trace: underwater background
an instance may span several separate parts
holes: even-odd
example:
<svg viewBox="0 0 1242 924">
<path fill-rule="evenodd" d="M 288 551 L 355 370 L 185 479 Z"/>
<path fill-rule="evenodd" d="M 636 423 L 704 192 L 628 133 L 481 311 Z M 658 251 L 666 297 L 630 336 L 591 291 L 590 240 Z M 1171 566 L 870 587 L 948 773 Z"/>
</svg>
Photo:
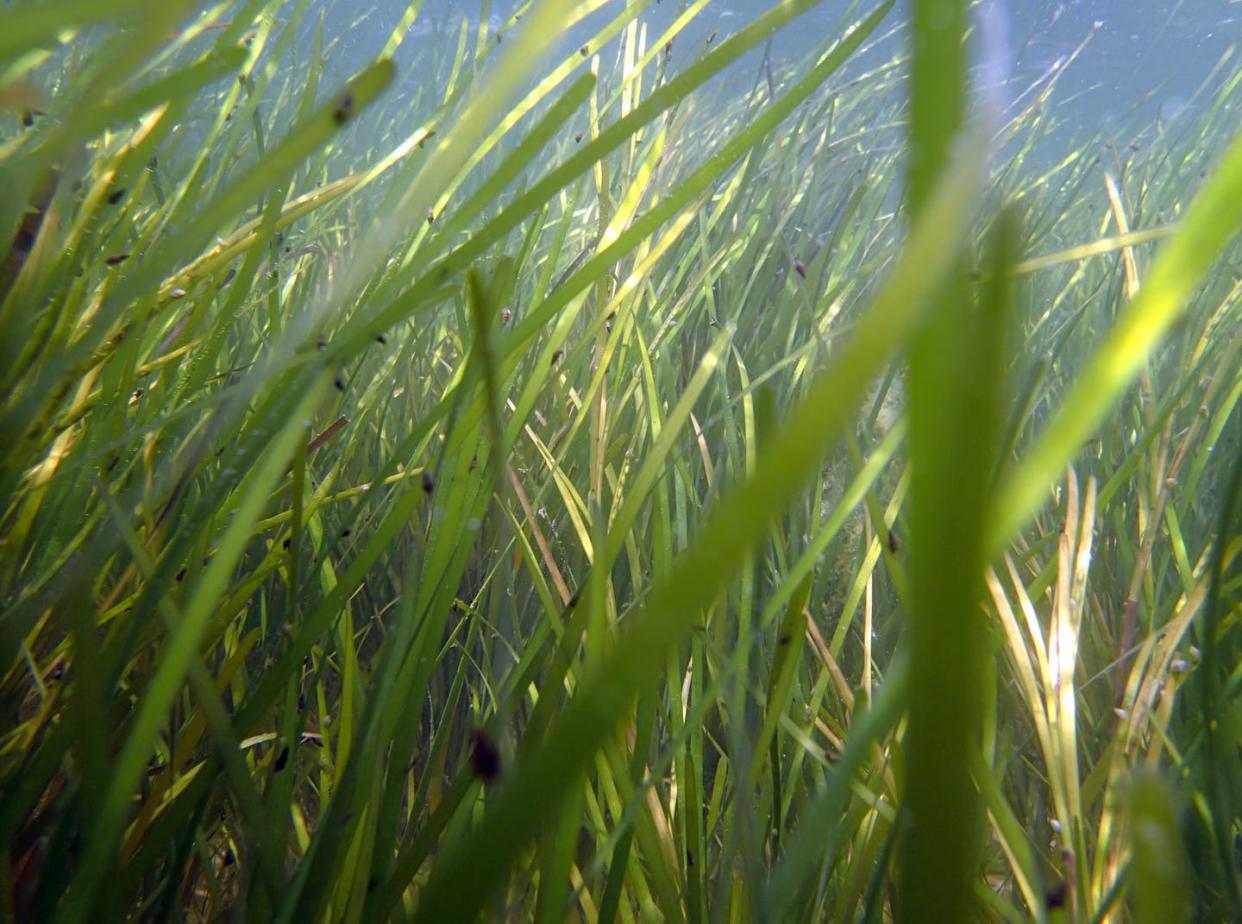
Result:
<svg viewBox="0 0 1242 924">
<path fill-rule="evenodd" d="M 10 0 L 0 4 L 0 921 L 1242 921 L 1242 4 L 1235 0 L 895 0 L 450 2 L 446 0 Z"/>
</svg>

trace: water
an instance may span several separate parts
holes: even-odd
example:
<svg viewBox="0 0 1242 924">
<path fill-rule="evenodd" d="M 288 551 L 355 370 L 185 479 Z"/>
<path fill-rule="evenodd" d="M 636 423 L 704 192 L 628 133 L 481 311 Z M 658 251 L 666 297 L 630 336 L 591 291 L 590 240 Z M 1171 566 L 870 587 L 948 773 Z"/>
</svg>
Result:
<svg viewBox="0 0 1242 924">
<path fill-rule="evenodd" d="M 1084 41 L 1086 46 L 1060 78 L 1058 94 L 1067 120 L 1097 127 L 1117 127 L 1137 112 L 1148 118 L 1176 118 L 1226 50 L 1242 38 L 1242 4 L 1235 0 L 1126 0 L 1036 0 L 989 0 L 988 4 L 1004 22 L 1008 46 L 1001 51 L 1015 94 L 1066 60 Z M 377 53 L 403 13 L 404 3 L 379 3 L 359 21 L 359 5 L 341 0 L 321 0 L 329 35 L 343 35 L 340 55 L 333 58 L 331 67 L 342 75 Z M 866 5 L 848 11 L 843 3 L 821 3 L 773 38 L 771 55 L 775 64 L 793 64 L 830 36 L 839 35 L 844 25 L 868 10 Z M 444 40 L 464 18 L 475 32 L 479 19 L 479 4 L 450 0 L 426 0 L 408 35 L 398 60 L 415 63 L 431 43 Z M 715 33 L 717 42 L 742 28 L 769 7 L 766 3 L 730 0 L 708 4 L 677 44 L 674 57 L 683 63 L 692 57 L 706 37 Z M 650 3 L 642 18 L 655 36 L 675 19 L 681 8 L 671 0 Z M 905 14 L 900 3 L 889 19 L 887 36 L 874 44 L 880 55 L 894 54 L 906 37 L 900 26 Z M 610 3 L 570 32 L 560 47 L 576 45 L 620 8 Z M 509 2 L 491 3 L 487 29 L 492 40 L 517 7 Z M 415 73 L 407 72 L 407 79 L 422 79 Z"/>
<path fill-rule="evenodd" d="M 1194 95 L 1242 33 L 1242 5 L 1234 0 L 1203 0 L 1169 3 L 1158 0 L 1040 0 L 1036 2 L 989 0 L 974 11 L 987 22 L 970 41 L 977 67 L 973 76 L 978 101 L 987 98 L 1008 119 L 1054 83 L 1048 103 L 1052 113 L 1035 148 L 1026 152 L 1026 173 L 1048 170 L 1085 144 L 1142 144 L 1199 112 Z M 396 52 L 399 80 L 383 102 L 352 125 L 329 169 L 337 176 L 377 160 L 372 138 L 395 125 L 406 136 L 432 117 L 447 80 L 468 81 L 470 75 L 452 74 L 452 63 L 459 41 L 476 50 L 480 78 L 474 86 L 488 90 L 488 72 L 520 23 L 510 18 L 522 7 L 508 0 L 484 4 L 446 0 L 426 0 Z M 694 94 L 698 108 L 687 129 L 711 124 L 714 114 L 767 80 L 780 92 L 872 5 L 823 2 L 741 58 Z M 322 16 L 326 46 L 321 97 L 372 60 L 390 39 L 407 5 L 389 0 L 368 6 L 339 0 L 317 0 L 302 21 L 296 45 L 309 50 L 313 33 Z M 681 71 L 767 10 L 766 3 L 729 0 L 709 3 L 674 40 L 669 59 L 670 76 Z M 828 86 L 839 86 L 906 54 L 905 5 L 900 2 L 859 54 L 855 54 Z M 612 2 L 590 14 L 550 45 L 531 79 L 532 83 L 590 39 L 623 8 Z M 652 46 L 685 7 L 670 0 L 649 0 L 640 18 Z M 901 148 L 905 140 L 897 123 L 890 130 L 872 133 L 855 154 Z M 588 50 L 605 76 L 615 71 L 621 42 L 617 39 Z M 901 109 L 907 89 L 901 79 L 889 82 L 893 112 Z M 291 125 L 293 111 L 276 111 L 275 125 Z M 478 49 L 480 16 L 486 16 L 486 48 Z M 187 127 L 185 150 L 194 151 L 195 128 Z M 1015 152 L 1013 148 L 995 152 L 994 161 L 1001 164 Z M 1217 82 L 1228 77 L 1235 64 L 1214 75 Z M 896 210 L 901 200 L 895 195 L 888 204 Z"/>
<path fill-rule="evenodd" d="M 93 683 L 101 690 L 99 734 L 52 779 L 33 779 L 43 760 L 0 762 L 0 782 L 27 802 L 21 866 L 49 908 L 84 854 L 119 857 L 125 812 L 155 794 L 134 825 L 120 905 L 154 882 L 169 896 L 244 895 L 255 875 L 202 883 L 202 863 L 163 872 L 164 818 L 208 818 L 143 782 L 137 759 L 104 760 L 155 745 L 209 781 L 214 750 L 236 738 L 258 762 L 296 686 L 306 727 L 363 729 L 351 757 L 374 769 L 412 749 L 415 771 L 332 775 L 361 788 L 341 799 L 400 808 L 400 838 L 441 830 L 432 866 L 500 845 L 492 870 L 514 863 L 509 837 L 485 837 L 499 788 L 441 829 L 430 774 L 508 775 L 510 750 L 541 759 L 517 832 L 555 817 L 637 695 L 634 768 L 663 782 L 584 821 L 575 871 L 599 898 L 624 820 L 642 803 L 676 822 L 644 841 L 627 878 L 663 863 L 654 899 L 680 920 L 683 879 L 703 875 L 718 917 L 743 921 L 762 897 L 738 891 L 737 858 L 756 863 L 755 884 L 799 851 L 768 843 L 769 831 L 843 849 L 803 872 L 869 880 L 902 795 L 890 756 L 900 699 L 864 714 L 862 695 L 902 689 L 897 652 L 928 597 L 908 589 L 960 551 L 906 498 L 928 433 L 951 434 L 939 503 L 969 512 L 971 485 L 950 471 L 955 452 L 1005 488 L 1025 459 L 1047 464 L 1018 486 L 1038 485 L 991 600 L 995 782 L 1024 850 L 989 842 L 988 870 L 1008 870 L 1030 852 L 1032 897 L 1004 884 L 1005 901 L 1042 915 L 1040 883 L 1071 890 L 1084 917 L 1120 892 L 1067 868 L 1060 847 L 1088 845 L 1083 868 L 1124 870 L 1115 761 L 1151 762 L 1148 746 L 1178 780 L 1214 720 L 1192 697 L 1186 730 L 1167 718 L 1181 676 L 1197 684 L 1209 644 L 1191 645 L 1218 520 L 1221 473 L 1238 456 L 1237 365 L 1237 246 L 1191 292 L 1182 325 L 1143 352 L 1139 383 L 1096 377 L 1109 404 L 1078 442 L 1031 454 L 1088 362 L 1121 369 L 1127 359 L 1101 349 L 1161 253 L 1151 241 L 1082 258 L 1062 251 L 1134 227 L 1165 233 L 1200 187 L 1236 121 L 1237 93 L 1200 135 L 1215 89 L 1235 76 L 1240 1 L 981 0 L 971 40 L 974 115 L 995 129 L 1047 93 L 1021 132 L 990 132 L 991 201 L 941 213 L 930 244 L 905 250 L 907 7 L 899 6 L 848 62 L 763 132 L 752 132 L 872 1 L 822 3 L 591 162 L 577 154 L 621 115 L 622 41 L 591 38 L 626 6 L 613 0 L 549 43 L 524 81 L 564 75 L 492 149 L 482 139 L 527 87 L 496 78 L 515 37 L 514 5 L 427 0 L 395 53 L 397 80 L 373 103 L 340 90 L 389 43 L 407 2 L 271 2 L 275 24 L 264 58 L 187 91 L 148 151 L 124 119 L 80 130 L 55 104 L 13 137 L 67 139 L 55 170 L 59 197 L 20 216 L 32 241 L 14 265 L 0 351 L 14 360 L 0 408 L 10 446 L 3 565 L 9 700 L 23 706 L 9 754 L 62 728 L 94 735 Z M 1020 215 L 1019 258 L 1059 256 L 1014 283 L 1012 350 L 934 351 L 965 360 L 936 380 L 901 360 L 944 269 L 970 261 L 957 280 L 991 306 L 995 204 L 1006 197 Z M 284 749 L 271 772 L 300 765 L 296 782 L 265 787 L 263 820 L 299 858 L 298 880 L 343 895 L 363 881 L 329 833 L 309 855 L 281 823 L 334 832 L 352 817 L 319 789 L 312 755 Z M 643 72 L 643 99 L 763 15 L 765 3 L 711 2 L 665 53 L 661 36 L 684 7 L 652 0 L 638 16 L 657 61 Z M 807 808 L 841 765 L 843 740 L 865 743 L 868 798 L 829 814 L 866 825 L 839 838 Z M 1003 461 L 982 454 L 989 428 L 953 415 L 965 378 L 1006 401 Z M 249 820 L 223 799 L 192 853 L 234 869 Z M 470 200 L 576 80 L 596 68 L 600 81 L 476 202 Z M 194 668 L 228 692 L 226 737 L 196 743 L 208 699 L 175 696 Z M 785 789 L 789 814 L 746 791 L 754 750 Z M 87 92 L 80 47 L 52 57 L 39 79 Z M 855 920 L 847 889 L 824 881 L 819 912 L 771 919 Z M 668 780 L 724 823 L 694 837 Z M 88 614 L 114 682 L 82 671 Z M 809 639 L 785 688 L 778 666 L 805 614 Z M 1071 773 L 1073 790 L 1100 790 L 1080 812 L 1057 803 Z M 47 696 L 70 654 L 74 696 Z M 462 117 L 478 99 L 496 103 L 480 128 Z M 344 188 L 397 151 L 379 182 Z M 894 885 L 883 863 L 873 880 L 881 903 Z M 574 712 L 559 712 L 571 659 Z M 1055 718 L 1062 754 L 1037 731 Z M 172 63 L 196 61 L 217 29 Z M 1131 733 L 1111 717 L 1160 723 Z M 106 812 L 79 797 L 108 790 Z M 323 61 L 308 58 L 322 23 Z"/>
</svg>

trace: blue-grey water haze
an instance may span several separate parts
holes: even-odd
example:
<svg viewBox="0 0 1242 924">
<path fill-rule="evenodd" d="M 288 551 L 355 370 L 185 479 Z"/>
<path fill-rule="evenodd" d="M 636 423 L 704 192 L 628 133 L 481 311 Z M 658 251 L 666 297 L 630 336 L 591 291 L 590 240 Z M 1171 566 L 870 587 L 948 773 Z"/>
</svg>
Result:
<svg viewBox="0 0 1242 924">
<path fill-rule="evenodd" d="M 994 50 L 1010 79 L 1007 92 L 1011 99 L 1039 79 L 1059 70 L 1057 96 L 1064 105 L 1062 120 L 1096 128 L 1117 126 L 1138 112 L 1150 118 L 1175 119 L 1231 46 L 1242 37 L 1242 2 L 1236 0 L 986 0 L 975 7 L 976 15 L 998 17 L 1005 46 Z M 341 77 L 376 54 L 401 19 L 407 3 L 379 0 L 370 5 L 339 0 L 321 0 L 328 35 L 338 40 L 338 52 L 328 64 Z M 456 41 L 456 30 L 465 19 L 473 40 L 481 15 L 487 16 L 489 40 L 496 38 L 518 6 L 508 1 L 485 4 L 449 0 L 426 0 L 407 34 L 398 58 L 408 80 L 422 79 L 417 62 L 436 42 Z M 843 31 L 843 27 L 867 11 L 871 4 L 824 1 L 772 38 L 772 60 L 791 65 Z M 712 0 L 678 40 L 673 59 L 694 56 L 710 34 L 721 40 L 749 23 L 772 6 L 760 0 Z M 650 2 L 641 17 L 654 37 L 667 27 L 687 5 L 669 0 Z M 899 4 L 882 36 L 873 43 L 873 53 L 893 54 L 904 37 L 905 4 Z M 568 32 L 562 45 L 570 48 L 623 7 L 614 3 L 605 5 Z"/>
</svg>

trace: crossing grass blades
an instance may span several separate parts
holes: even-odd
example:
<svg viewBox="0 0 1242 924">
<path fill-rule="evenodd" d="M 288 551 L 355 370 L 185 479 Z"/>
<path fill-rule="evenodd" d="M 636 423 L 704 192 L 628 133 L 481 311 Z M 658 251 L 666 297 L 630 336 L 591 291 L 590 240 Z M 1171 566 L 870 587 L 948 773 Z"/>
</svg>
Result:
<svg viewBox="0 0 1242 924">
<path fill-rule="evenodd" d="M 507 17 L 432 17 L 414 0 L 356 74 L 335 73 L 355 37 L 380 22 L 378 5 L 342 31 L 305 0 L 45 2 L 0 8 L 0 242 L 0 788 L 0 915 L 7 920 L 541 921 L 1159 921 L 1240 919 L 1242 396 L 1242 148 L 1237 54 L 1224 57 L 1179 121 L 1063 140 L 1057 85 L 1073 56 L 989 116 L 970 103 L 966 3 L 916 0 L 905 30 L 891 0 L 854 4 L 822 45 L 797 62 L 772 57 L 768 40 L 814 6 L 786 0 L 729 34 L 702 0 L 657 31 L 649 3 L 536 2 Z M 431 21 L 433 41 L 406 39 Z"/>
</svg>

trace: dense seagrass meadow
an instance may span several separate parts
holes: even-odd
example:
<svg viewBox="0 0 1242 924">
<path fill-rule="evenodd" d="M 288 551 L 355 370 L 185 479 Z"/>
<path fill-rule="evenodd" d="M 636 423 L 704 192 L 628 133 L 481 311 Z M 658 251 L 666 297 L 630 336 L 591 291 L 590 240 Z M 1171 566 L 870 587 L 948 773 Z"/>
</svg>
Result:
<svg viewBox="0 0 1242 924">
<path fill-rule="evenodd" d="M 1175 118 L 1138 109 L 1107 127 L 1071 120 L 1062 81 L 1096 53 L 1098 23 L 1035 79 L 1006 71 L 995 3 L 785 0 L 726 22 L 707 0 L 534 0 L 507 11 L 388 2 L 326 7 L 316 0 L 7 0 L 0 16 L 0 921 L 1060 922 L 1242 921 L 1242 48 L 1228 46 Z"/>
</svg>

